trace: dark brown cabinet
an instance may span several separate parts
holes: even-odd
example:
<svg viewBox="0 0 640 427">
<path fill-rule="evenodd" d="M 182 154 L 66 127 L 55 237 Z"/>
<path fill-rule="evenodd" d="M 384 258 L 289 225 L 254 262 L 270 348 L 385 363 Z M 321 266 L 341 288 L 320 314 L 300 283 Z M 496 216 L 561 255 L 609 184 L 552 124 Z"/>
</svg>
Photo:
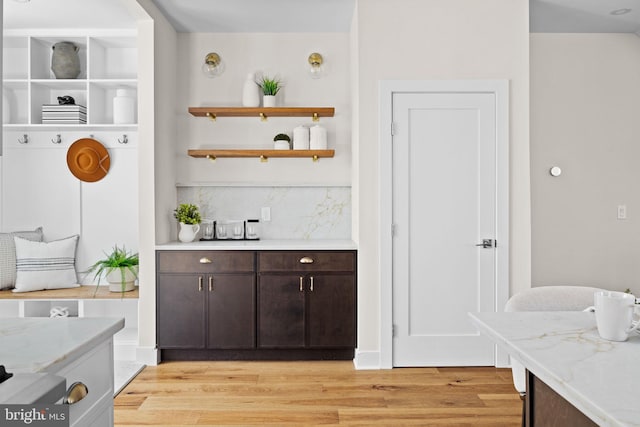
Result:
<svg viewBox="0 0 640 427">
<path fill-rule="evenodd" d="M 248 349 L 255 348 L 255 252 L 228 251 L 159 251 L 157 257 L 158 274 L 157 283 L 157 340 L 159 349 Z"/>
<path fill-rule="evenodd" d="M 294 251 L 267 251 L 258 253 L 258 348 L 308 348 L 312 349 L 335 348 L 354 348 L 356 339 L 356 302 L 355 251 L 302 252 Z"/>
</svg>

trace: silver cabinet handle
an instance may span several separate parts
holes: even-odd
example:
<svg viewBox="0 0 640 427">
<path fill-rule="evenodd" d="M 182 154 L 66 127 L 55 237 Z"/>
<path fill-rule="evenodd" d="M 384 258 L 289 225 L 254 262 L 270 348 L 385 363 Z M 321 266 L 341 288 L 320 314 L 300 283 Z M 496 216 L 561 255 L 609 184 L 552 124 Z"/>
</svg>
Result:
<svg viewBox="0 0 640 427">
<path fill-rule="evenodd" d="M 203 287 L 203 278 L 204 277 L 200 276 L 198 278 L 198 290 L 201 291 L 202 291 Z"/>
<path fill-rule="evenodd" d="M 311 264 L 315 261 L 310 257 L 307 257 L 305 256 L 299 260 L 299 263 L 304 264 Z"/>
<path fill-rule="evenodd" d="M 313 292 L 314 290 L 314 278 L 312 275 L 310 278 L 310 291 Z"/>
<path fill-rule="evenodd" d="M 212 263 L 211 259 L 210 259 L 206 257 L 201 257 L 203 258 L 200 258 L 199 262 L 202 264 L 208 264 Z"/>
<path fill-rule="evenodd" d="M 299 291 L 302 292 L 303 292 L 304 288 L 303 282 L 303 278 L 302 276 L 298 279 L 300 279 L 299 284 Z"/>
<path fill-rule="evenodd" d="M 68 389 L 63 399 L 63 404 L 72 405 L 80 401 L 87 396 L 88 392 L 88 388 L 84 383 L 80 382 L 74 382 Z"/>
<path fill-rule="evenodd" d="M 209 276 L 208 281 L 209 292 L 212 292 L 213 290 L 213 277 L 211 276 Z"/>
</svg>

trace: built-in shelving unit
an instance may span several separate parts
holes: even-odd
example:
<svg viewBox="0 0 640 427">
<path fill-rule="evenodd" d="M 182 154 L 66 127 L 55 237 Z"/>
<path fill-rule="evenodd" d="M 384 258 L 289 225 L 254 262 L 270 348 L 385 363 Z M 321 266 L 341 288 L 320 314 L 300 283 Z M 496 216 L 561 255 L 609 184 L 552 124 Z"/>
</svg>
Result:
<svg viewBox="0 0 640 427">
<path fill-rule="evenodd" d="M 136 128 L 135 124 L 125 125 L 113 123 L 113 100 L 117 89 L 125 89 L 137 91 L 137 46 L 135 30 L 126 30 L 113 35 L 86 36 L 71 35 L 67 36 L 27 35 L 5 33 L 3 39 L 3 90 L 9 104 L 9 121 L 3 123 L 6 129 L 20 129 L 31 128 L 41 130 L 57 128 L 72 129 L 82 128 L 129 129 Z M 42 104 L 58 104 L 57 96 L 71 95 L 78 105 L 87 107 L 87 123 L 75 125 L 42 125 Z M 56 79 L 51 70 L 52 45 L 62 41 L 68 41 L 77 46 L 81 69 L 80 75 L 75 79 Z"/>
<path fill-rule="evenodd" d="M 329 158 L 334 157 L 335 150 L 281 150 L 259 149 L 193 149 L 188 151 L 188 155 L 195 158 L 207 158 L 213 160 L 217 158 L 259 158 L 264 161 L 270 158 L 312 158 L 314 161 L 320 158 Z"/>
<path fill-rule="evenodd" d="M 314 121 L 318 121 L 320 117 L 333 117 L 335 112 L 334 107 L 189 107 L 189 113 L 197 117 L 207 117 L 214 120 L 218 117 L 257 117 L 264 121 L 270 117 L 311 117 Z"/>
</svg>

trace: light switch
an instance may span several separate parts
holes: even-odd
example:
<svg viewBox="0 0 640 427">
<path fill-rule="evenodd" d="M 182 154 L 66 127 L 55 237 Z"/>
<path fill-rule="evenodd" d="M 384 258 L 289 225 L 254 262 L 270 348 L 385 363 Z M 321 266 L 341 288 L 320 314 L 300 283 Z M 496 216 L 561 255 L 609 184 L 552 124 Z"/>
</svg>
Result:
<svg viewBox="0 0 640 427">
<path fill-rule="evenodd" d="M 626 205 L 618 205 L 617 210 L 617 219 L 626 219 L 627 217 Z"/>
<path fill-rule="evenodd" d="M 271 218 L 270 207 L 262 207 L 261 210 L 261 217 L 262 221 L 267 222 L 271 220 Z"/>
</svg>

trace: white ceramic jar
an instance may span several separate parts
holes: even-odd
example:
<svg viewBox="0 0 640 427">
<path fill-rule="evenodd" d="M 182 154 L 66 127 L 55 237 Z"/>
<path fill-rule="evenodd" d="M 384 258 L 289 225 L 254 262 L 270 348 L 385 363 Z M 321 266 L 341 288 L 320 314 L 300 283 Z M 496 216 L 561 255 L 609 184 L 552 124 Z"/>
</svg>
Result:
<svg viewBox="0 0 640 427">
<path fill-rule="evenodd" d="M 248 73 L 245 81 L 243 86 L 242 101 L 242 105 L 245 107 L 258 107 L 260 104 L 260 92 L 259 87 L 255 81 L 255 75 L 252 73 Z"/>
<path fill-rule="evenodd" d="M 308 150 L 310 145 L 309 140 L 310 137 L 309 128 L 304 126 L 299 126 L 293 129 L 293 149 L 304 150 Z"/>
<path fill-rule="evenodd" d="M 127 89 L 116 89 L 116 95 L 113 100 L 113 120 L 114 124 L 135 124 L 135 91 Z"/>
<path fill-rule="evenodd" d="M 310 128 L 310 150 L 327 150 L 327 132 L 325 128 L 319 125 L 316 125 Z"/>
</svg>

